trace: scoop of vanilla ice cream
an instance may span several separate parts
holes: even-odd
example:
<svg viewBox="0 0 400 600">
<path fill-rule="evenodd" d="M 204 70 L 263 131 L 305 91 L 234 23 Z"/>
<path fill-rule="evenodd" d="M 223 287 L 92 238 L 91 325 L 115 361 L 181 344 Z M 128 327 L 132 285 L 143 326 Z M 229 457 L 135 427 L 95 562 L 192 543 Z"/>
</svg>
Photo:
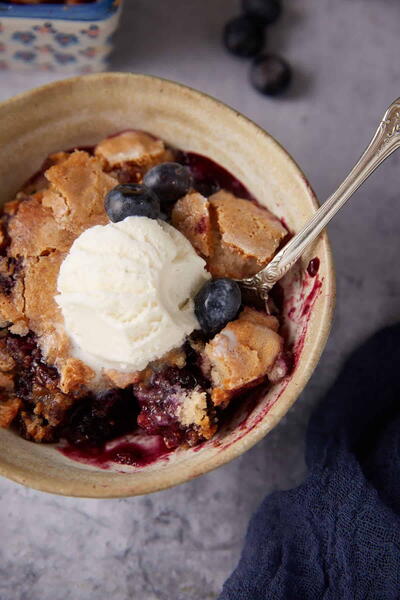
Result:
<svg viewBox="0 0 400 600">
<path fill-rule="evenodd" d="M 186 336 L 199 326 L 194 313 L 193 297 L 210 276 L 205 269 L 205 262 L 195 252 L 189 241 L 176 229 L 164 222 L 142 217 L 128 217 L 124 221 L 89 228 L 76 239 L 61 266 L 58 279 L 58 293 L 56 300 L 63 314 L 66 331 L 72 341 L 73 353 L 97 371 L 104 369 L 114 369 L 126 372 L 142 370 L 152 361 L 163 356 L 168 351 L 182 344 Z"/>
</svg>

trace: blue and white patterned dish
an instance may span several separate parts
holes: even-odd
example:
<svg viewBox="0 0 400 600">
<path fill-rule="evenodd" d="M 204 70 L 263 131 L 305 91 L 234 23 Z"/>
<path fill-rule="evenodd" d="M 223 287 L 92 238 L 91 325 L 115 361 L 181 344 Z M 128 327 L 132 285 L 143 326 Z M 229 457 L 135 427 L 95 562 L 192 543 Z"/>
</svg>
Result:
<svg viewBox="0 0 400 600">
<path fill-rule="evenodd" d="M 112 36 L 118 25 L 123 0 L 100 0 L 96 3 L 77 5 L 11 5 L 0 1 L 0 70 L 15 69 L 33 69 L 45 71 L 60 71 L 64 73 L 88 73 L 104 70 L 107 65 L 107 59 L 112 49 Z"/>
</svg>

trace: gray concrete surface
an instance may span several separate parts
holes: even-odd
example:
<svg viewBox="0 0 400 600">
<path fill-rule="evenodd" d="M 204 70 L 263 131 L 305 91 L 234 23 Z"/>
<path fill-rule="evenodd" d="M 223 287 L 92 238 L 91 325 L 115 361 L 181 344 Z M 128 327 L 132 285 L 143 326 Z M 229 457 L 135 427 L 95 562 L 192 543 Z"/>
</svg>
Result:
<svg viewBox="0 0 400 600">
<path fill-rule="evenodd" d="M 28 490 L 5 480 L 0 481 L 0 600 L 78 600 L 110 598 L 114 600 L 203 600 L 216 598 L 222 584 L 238 560 L 248 519 L 266 493 L 298 484 L 304 475 L 304 433 L 310 411 L 333 379 L 348 352 L 377 328 L 398 319 L 400 306 L 400 272 L 398 267 L 400 212 L 400 154 L 390 159 L 355 196 L 329 229 L 338 273 L 338 311 L 328 347 L 309 385 L 287 417 L 262 443 L 229 465 L 180 487 L 142 498 L 108 501 L 59 498 Z M 279 24 L 268 32 L 268 47 L 284 54 L 293 64 L 296 76 L 291 93 L 284 99 L 270 100 L 257 95 L 246 82 L 248 64 L 227 55 L 220 44 L 221 25 L 237 11 L 236 0 L 128 0 L 111 69 L 149 73 L 175 79 L 210 93 L 243 112 L 277 137 L 290 151 L 306 173 L 322 201 L 333 190 L 365 146 L 386 105 L 399 95 L 398 36 L 400 12 L 399 0 L 286 0 L 285 15 Z M 0 100 L 55 77 L 45 74 L 32 76 L 0 73 Z"/>
</svg>

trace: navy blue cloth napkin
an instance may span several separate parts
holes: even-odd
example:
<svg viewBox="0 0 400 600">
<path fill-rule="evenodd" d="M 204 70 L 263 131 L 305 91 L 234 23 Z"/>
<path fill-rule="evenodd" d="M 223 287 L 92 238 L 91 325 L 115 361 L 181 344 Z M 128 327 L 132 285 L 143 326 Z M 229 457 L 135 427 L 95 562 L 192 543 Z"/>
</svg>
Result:
<svg viewBox="0 0 400 600">
<path fill-rule="evenodd" d="M 225 584 L 219 600 L 400 600 L 400 324 L 379 332 L 353 353 L 346 363 L 335 384 L 320 404 L 310 420 L 307 436 L 306 462 L 309 471 L 305 482 L 296 489 L 275 493 L 266 498 L 250 523 L 243 552 L 237 568 Z"/>
</svg>

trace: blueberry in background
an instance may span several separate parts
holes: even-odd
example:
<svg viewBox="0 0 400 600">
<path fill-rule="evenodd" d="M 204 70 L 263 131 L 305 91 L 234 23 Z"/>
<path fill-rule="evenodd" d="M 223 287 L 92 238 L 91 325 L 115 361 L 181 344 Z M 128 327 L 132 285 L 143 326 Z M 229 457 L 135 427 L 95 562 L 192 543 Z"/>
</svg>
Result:
<svg viewBox="0 0 400 600">
<path fill-rule="evenodd" d="M 105 209 L 109 219 L 113 222 L 119 222 L 130 216 L 142 216 L 154 219 L 158 219 L 161 215 L 160 206 L 160 202 L 156 194 L 145 186 L 140 184 L 119 184 L 106 195 L 105 202 Z"/>
<path fill-rule="evenodd" d="M 265 32 L 263 27 L 253 17 L 245 16 L 236 17 L 229 21 L 225 26 L 223 34 L 224 45 L 230 53 L 243 58 L 255 56 L 262 50 L 265 39 Z"/>
<path fill-rule="evenodd" d="M 265 25 L 273 24 L 279 17 L 282 11 L 281 0 L 242 0 L 242 8 L 245 14 L 249 15 L 257 19 Z"/>
<path fill-rule="evenodd" d="M 146 173 L 143 180 L 144 185 L 157 195 L 160 201 L 163 206 L 169 206 L 180 198 L 187 194 L 193 185 L 193 178 L 188 168 L 178 163 L 172 162 L 166 162 L 155 166 Z"/>
<path fill-rule="evenodd" d="M 250 80 L 255 89 L 265 95 L 272 96 L 276 96 L 284 92 L 288 87 L 292 78 L 292 73 L 290 65 L 283 59 L 277 55 L 265 54 L 255 58 L 251 67 L 250 74 Z"/>
<path fill-rule="evenodd" d="M 195 313 L 201 328 L 204 333 L 209 336 L 215 335 L 219 331 L 224 328 L 227 323 L 235 319 L 240 309 L 242 300 L 241 291 L 238 283 L 231 279 L 227 278 L 221 278 L 208 281 L 201 289 L 196 296 L 194 301 L 195 305 Z"/>
</svg>

